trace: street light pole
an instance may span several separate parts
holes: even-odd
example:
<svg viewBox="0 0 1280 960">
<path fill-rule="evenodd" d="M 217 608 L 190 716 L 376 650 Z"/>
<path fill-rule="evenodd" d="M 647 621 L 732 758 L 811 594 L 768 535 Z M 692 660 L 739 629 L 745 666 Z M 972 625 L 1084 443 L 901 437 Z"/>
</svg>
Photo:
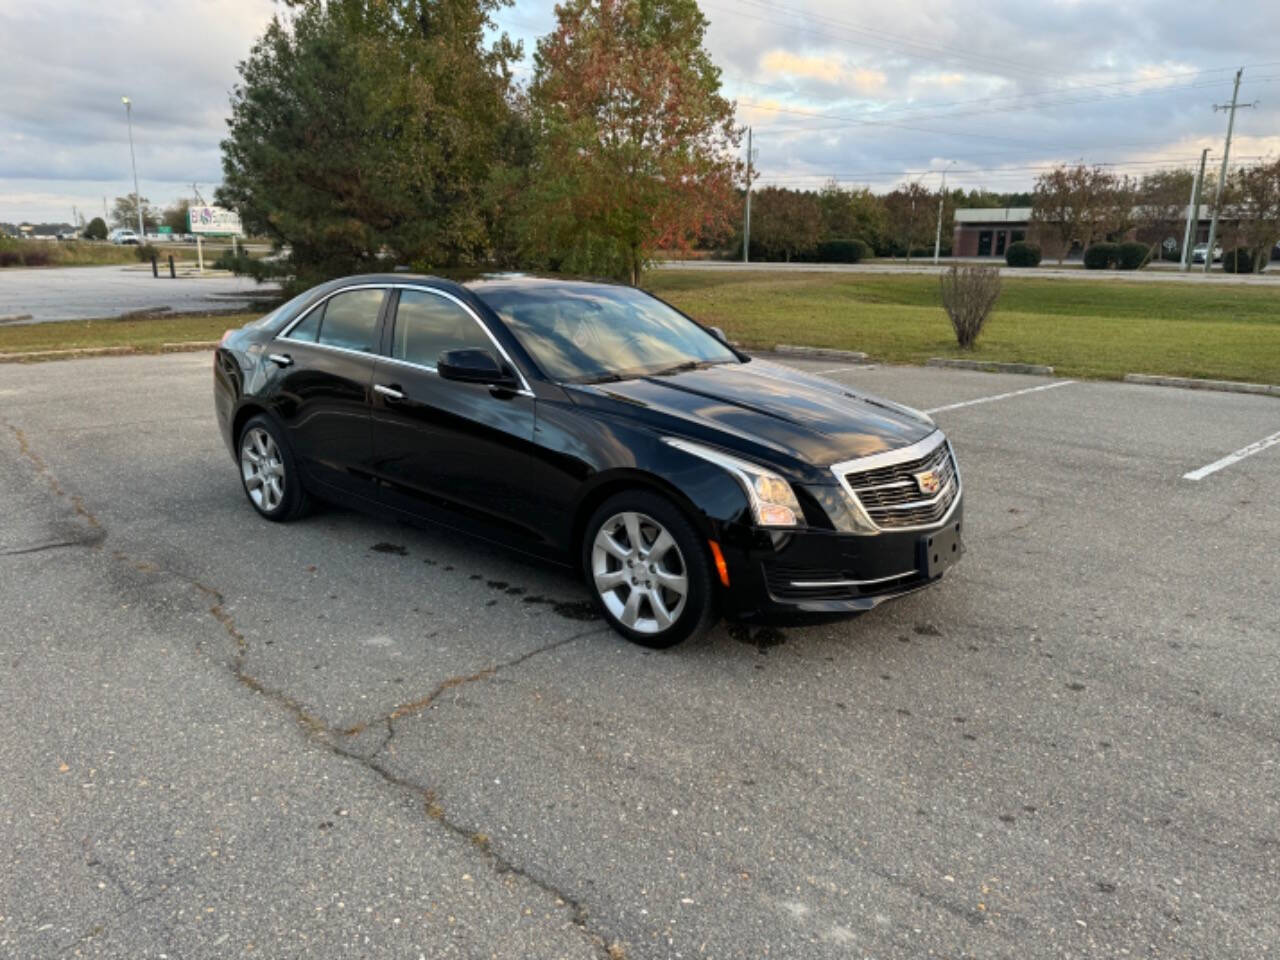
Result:
<svg viewBox="0 0 1280 960">
<path fill-rule="evenodd" d="M 136 163 L 132 133 L 131 116 L 131 101 L 129 97 L 123 95 L 122 102 L 125 106 L 128 126 L 131 161 L 135 190 L 134 196 L 138 219 L 139 244 L 145 240 L 145 229 L 143 223 L 141 200 L 136 169 Z"/>
<path fill-rule="evenodd" d="M 933 260 L 933 265 L 938 265 L 940 254 L 940 245 L 941 229 L 944 209 L 946 176 L 950 165 L 952 165 L 957 161 L 951 160 L 942 172 L 942 176 L 938 209 L 937 222 Z"/>
</svg>

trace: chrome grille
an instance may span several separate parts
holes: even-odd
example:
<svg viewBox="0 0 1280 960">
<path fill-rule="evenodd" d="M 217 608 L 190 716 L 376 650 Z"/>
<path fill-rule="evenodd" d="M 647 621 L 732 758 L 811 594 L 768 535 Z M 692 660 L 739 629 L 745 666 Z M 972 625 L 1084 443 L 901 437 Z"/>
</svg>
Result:
<svg viewBox="0 0 1280 960">
<path fill-rule="evenodd" d="M 938 434 L 935 446 L 920 456 L 863 470 L 850 470 L 842 474 L 842 480 L 876 526 L 885 529 L 896 529 L 933 526 L 944 520 L 959 496 L 960 486 L 957 466 L 949 444 Z M 936 473 L 941 484 L 937 494 L 929 495 L 922 492 L 915 475 L 931 470 Z M 845 466 L 857 466 L 855 461 Z"/>
</svg>

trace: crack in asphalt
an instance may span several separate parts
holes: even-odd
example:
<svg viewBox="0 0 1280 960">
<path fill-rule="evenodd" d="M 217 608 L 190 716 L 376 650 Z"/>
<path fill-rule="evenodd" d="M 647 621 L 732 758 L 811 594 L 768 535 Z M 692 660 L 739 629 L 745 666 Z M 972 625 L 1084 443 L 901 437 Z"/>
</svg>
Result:
<svg viewBox="0 0 1280 960">
<path fill-rule="evenodd" d="M 16 425 L 6 420 L 0 420 L 10 431 L 18 444 L 19 452 L 35 469 L 38 475 L 45 479 L 51 490 L 57 497 L 70 503 L 74 512 L 95 530 L 100 530 L 101 526 L 96 516 L 86 507 L 82 498 L 76 494 L 67 494 L 49 468 L 44 460 L 32 447 L 24 431 Z M 89 545 L 96 546 L 105 538 L 105 530 L 102 535 Z"/>
<path fill-rule="evenodd" d="M 307 740 L 341 758 L 359 764 L 391 786 L 420 797 L 424 816 L 466 842 L 497 874 L 517 877 L 555 899 L 556 906 L 563 906 L 599 957 L 606 960 L 626 955 L 618 940 L 609 940 L 591 928 L 586 905 L 551 882 L 493 850 L 487 835 L 451 819 L 431 788 L 399 774 L 376 759 L 395 737 L 397 720 L 414 718 L 431 707 L 439 696 L 450 689 L 488 679 L 538 656 L 604 630 L 599 625 L 557 640 L 471 674 L 449 677 L 421 698 L 401 704 L 385 715 L 344 729 L 336 729 L 308 711 L 302 701 L 281 689 L 270 686 L 248 671 L 246 663 L 250 643 L 226 608 L 227 600 L 222 591 L 191 576 L 115 550 L 112 557 L 146 575 L 167 575 L 187 584 L 211 602 L 206 611 L 234 643 L 234 653 L 222 663 L 238 683 L 289 712 L 307 735 Z M 7 552 L 26 553 L 66 546 L 99 546 L 107 531 L 78 495 L 68 495 L 20 428 L 7 421 L 0 421 L 13 433 L 21 454 L 47 482 L 54 495 L 70 504 L 75 514 L 84 520 L 95 534 L 79 540 L 53 543 Z M 114 917 L 96 923 L 58 951 L 63 953 L 104 932 L 108 924 L 159 896 L 167 886 L 134 895 L 108 865 L 86 852 L 86 865 L 101 870 L 130 903 Z M 363 754 L 345 744 L 350 737 L 380 723 L 386 726 L 386 734 L 371 753 Z M 196 650 L 203 655 L 212 658 L 197 641 Z"/>
</svg>

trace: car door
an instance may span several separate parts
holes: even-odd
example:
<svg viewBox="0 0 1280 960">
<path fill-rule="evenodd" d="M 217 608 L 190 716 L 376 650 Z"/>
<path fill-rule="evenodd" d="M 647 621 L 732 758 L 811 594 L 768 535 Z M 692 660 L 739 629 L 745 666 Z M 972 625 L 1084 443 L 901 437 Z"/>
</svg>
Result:
<svg viewBox="0 0 1280 960">
<path fill-rule="evenodd" d="M 345 493 L 375 498 L 371 473 L 372 445 L 370 410 L 371 388 L 383 306 L 388 292 L 385 286 L 362 286 L 340 290 L 311 308 L 271 344 L 269 361 L 278 368 L 272 388 L 273 408 L 284 426 L 307 479 L 324 484 Z"/>
<path fill-rule="evenodd" d="M 480 533 L 517 543 L 537 539 L 528 518 L 528 502 L 524 488 L 534 431 L 535 401 L 529 389 L 497 390 L 484 385 L 445 380 L 436 371 L 438 356 L 446 350 L 474 348 L 487 350 L 515 369 L 472 310 L 456 297 L 432 288 L 401 288 L 388 312 L 389 334 L 384 352 L 375 365 L 372 409 L 374 456 L 380 496 L 390 506 L 433 519 L 454 522 Z"/>
</svg>

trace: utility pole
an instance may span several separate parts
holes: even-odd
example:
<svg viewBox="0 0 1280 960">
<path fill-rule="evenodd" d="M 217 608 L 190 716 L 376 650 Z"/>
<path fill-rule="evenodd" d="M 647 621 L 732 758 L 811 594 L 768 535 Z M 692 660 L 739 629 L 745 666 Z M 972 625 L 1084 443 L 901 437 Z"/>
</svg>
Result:
<svg viewBox="0 0 1280 960">
<path fill-rule="evenodd" d="M 744 223 L 743 256 L 743 264 L 749 263 L 750 214 L 751 204 L 751 190 L 753 167 L 752 129 L 749 125 L 748 130 L 747 161 L 746 188 Z"/>
<path fill-rule="evenodd" d="M 942 170 L 942 176 L 938 209 L 937 222 L 933 260 L 933 265 L 938 265 L 940 252 L 940 243 L 941 231 L 944 207 L 946 176 L 950 165 L 952 165 L 957 161 L 953 160 Z"/>
<path fill-rule="evenodd" d="M 136 170 L 136 162 L 133 143 L 131 119 L 131 101 L 129 97 L 123 96 L 122 101 L 126 108 L 129 136 L 131 163 L 135 188 L 134 196 L 138 219 L 138 228 L 139 243 L 144 242 L 145 238 L 141 201 Z"/>
<path fill-rule="evenodd" d="M 1238 94 L 1243 68 L 1239 68 L 1235 76 L 1231 105 L 1214 104 L 1214 111 L 1229 110 L 1229 119 L 1219 180 L 1217 184 L 1205 260 L 1204 273 L 1209 273 L 1212 264 L 1221 202 L 1227 174 L 1229 153 L 1236 110 L 1241 106 L 1250 108 L 1253 104 L 1238 105 Z"/>
<path fill-rule="evenodd" d="M 1193 182 L 1190 203 L 1188 211 L 1180 268 L 1180 272 L 1188 272 L 1191 264 L 1191 249 L 1194 242 L 1196 230 L 1198 226 L 1201 194 L 1209 149 L 1203 148 L 1198 173 Z M 1211 257 L 1211 250 L 1206 256 Z"/>
</svg>

